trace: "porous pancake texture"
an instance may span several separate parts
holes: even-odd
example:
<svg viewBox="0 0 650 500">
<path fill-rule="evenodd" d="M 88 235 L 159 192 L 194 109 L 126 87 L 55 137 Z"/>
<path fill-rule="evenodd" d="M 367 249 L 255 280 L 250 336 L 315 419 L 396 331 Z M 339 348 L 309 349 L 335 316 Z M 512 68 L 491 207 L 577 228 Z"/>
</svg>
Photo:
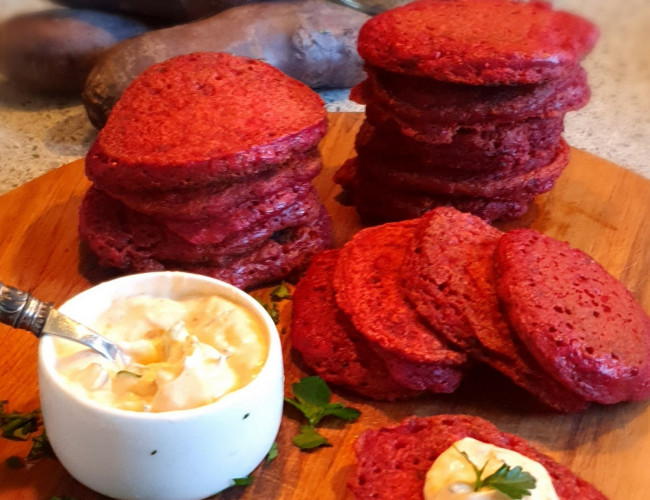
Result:
<svg viewBox="0 0 650 500">
<path fill-rule="evenodd" d="M 128 273 L 175 268 L 208 275 L 245 289 L 283 279 L 296 279 L 314 255 L 331 246 L 331 221 L 311 183 L 323 166 L 317 146 L 326 129 L 326 117 L 321 98 L 304 85 L 263 62 L 221 53 L 196 53 L 170 59 L 149 68 L 132 83 L 114 109 L 86 157 L 86 172 L 93 184 L 82 202 L 78 232 L 102 264 Z"/>
<path fill-rule="evenodd" d="M 438 207 L 415 219 L 365 228 L 339 249 L 318 256 L 297 288 L 291 332 L 295 349 L 302 353 L 306 365 L 327 380 L 364 396 L 380 400 L 391 400 L 417 396 L 419 391 L 446 393 L 454 391 L 467 374 L 464 368 L 479 363 L 496 370 L 542 405 L 531 405 L 566 413 L 584 411 L 592 403 L 609 404 L 650 398 L 650 319 L 626 287 L 583 253 L 534 230 L 499 231 L 480 218 L 451 207 Z M 510 392 L 505 386 L 494 393 Z"/>
<path fill-rule="evenodd" d="M 306 364 L 327 382 L 350 390 L 366 397 L 377 400 L 397 400 L 416 396 L 420 392 L 409 389 L 398 383 L 391 377 L 384 361 L 372 348 L 367 340 L 355 328 L 347 316 L 336 304 L 333 277 L 339 253 L 337 249 L 322 252 L 313 259 L 310 267 L 296 287 L 292 295 L 293 312 L 291 327 L 291 340 L 293 348 L 300 352 Z"/>
<path fill-rule="evenodd" d="M 509 232 L 499 241 L 497 255 L 499 274 L 498 291 L 510 321 L 518 335 L 542 366 L 557 379 L 587 400 L 608 404 L 624 401 L 650 398 L 650 319 L 626 287 L 582 251 L 533 230 L 520 229 Z"/>
<path fill-rule="evenodd" d="M 426 473 L 438 456 L 460 439 L 467 437 L 515 451 L 536 461 L 546 468 L 550 476 L 555 490 L 561 500 L 606 500 L 605 496 L 594 487 L 574 474 L 566 467 L 539 451 L 521 437 L 501 431 L 490 422 L 478 417 L 466 415 L 439 415 L 431 417 L 410 417 L 395 426 L 364 431 L 355 442 L 356 469 L 348 484 L 357 500 L 390 500 L 401 498 L 412 500 L 423 499 L 423 491 Z"/>
<path fill-rule="evenodd" d="M 428 77 L 443 81 L 476 85 L 515 84 L 537 83 L 560 77 L 577 64 L 594 47 L 598 34 L 594 25 L 579 16 L 566 12 L 553 10 L 550 3 L 538 1 L 526 2 L 511 0 L 456 0 L 452 1 L 420 0 L 376 16 L 365 24 L 360 31 L 358 45 L 360 56 L 370 64 L 392 72 Z"/>
<path fill-rule="evenodd" d="M 586 73 L 579 63 L 595 44 L 598 32 L 592 24 L 578 16 L 553 9 L 547 2 L 506 0 L 420 0 L 375 16 L 362 27 L 358 43 L 359 52 L 365 60 L 367 79 L 351 90 L 351 98 L 366 106 L 366 120 L 356 140 L 357 167 L 344 166 L 345 171 L 336 177 L 345 189 L 354 188 L 352 200 L 360 213 L 372 222 L 393 221 L 416 216 L 438 206 L 449 205 L 491 221 L 514 219 L 524 214 L 536 196 L 551 189 L 569 162 L 568 147 L 561 137 L 565 113 L 583 108 L 590 96 Z M 379 191 L 395 191 L 388 204 L 377 207 Z"/>
<path fill-rule="evenodd" d="M 222 53 L 196 53 L 177 57 L 150 67 L 129 86 L 113 109 L 105 126 L 90 149 L 86 159 L 86 174 L 92 181 L 122 189 L 174 189 L 223 181 L 260 172 L 287 161 L 295 155 L 312 149 L 324 135 L 326 128 L 326 117 L 322 99 L 308 87 L 263 62 Z"/>
</svg>

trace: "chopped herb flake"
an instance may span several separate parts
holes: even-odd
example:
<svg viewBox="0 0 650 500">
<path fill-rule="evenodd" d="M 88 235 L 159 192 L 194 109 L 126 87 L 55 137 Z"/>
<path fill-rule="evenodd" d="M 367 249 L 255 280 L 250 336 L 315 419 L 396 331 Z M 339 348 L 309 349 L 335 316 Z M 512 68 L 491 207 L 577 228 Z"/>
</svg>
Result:
<svg viewBox="0 0 650 500">
<path fill-rule="evenodd" d="M 247 486 L 252 485 L 254 481 L 254 477 L 250 474 L 249 476 L 238 478 L 233 479 L 234 485 L 235 486 Z"/>
<path fill-rule="evenodd" d="M 275 302 L 291 298 L 291 294 L 289 289 L 286 284 L 282 283 L 273 289 L 270 293 L 271 301 Z"/>
<path fill-rule="evenodd" d="M 277 442 L 274 442 L 271 447 L 267 455 L 266 459 L 266 463 L 268 463 L 275 459 L 278 455 L 278 446 Z"/>
</svg>

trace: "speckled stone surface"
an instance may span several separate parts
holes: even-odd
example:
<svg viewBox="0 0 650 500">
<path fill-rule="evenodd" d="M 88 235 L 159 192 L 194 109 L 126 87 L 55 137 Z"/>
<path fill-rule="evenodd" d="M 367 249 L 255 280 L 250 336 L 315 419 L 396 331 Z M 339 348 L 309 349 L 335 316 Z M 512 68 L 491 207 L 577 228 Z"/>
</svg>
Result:
<svg viewBox="0 0 650 500">
<path fill-rule="evenodd" d="M 593 53 L 585 60 L 584 65 L 588 71 L 592 94 L 591 102 L 580 111 L 567 115 L 565 136 L 571 145 L 609 160 L 650 179 L 650 38 L 650 0 L 553 0 L 555 7 L 579 13 L 599 25 L 601 37 Z M 78 99 L 49 98 L 26 93 L 0 76 L 0 195 L 59 166 L 83 156 L 97 133 L 88 121 Z M 45 0 L 0 0 L 0 21 L 18 13 L 53 8 L 53 4 Z M 362 111 L 362 107 L 347 100 L 347 89 L 322 92 L 328 111 Z"/>
</svg>

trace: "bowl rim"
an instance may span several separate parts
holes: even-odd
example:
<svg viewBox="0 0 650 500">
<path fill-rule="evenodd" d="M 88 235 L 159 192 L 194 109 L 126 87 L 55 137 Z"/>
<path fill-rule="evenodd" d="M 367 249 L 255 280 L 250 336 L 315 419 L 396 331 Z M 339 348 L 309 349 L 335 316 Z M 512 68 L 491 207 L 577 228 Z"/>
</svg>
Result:
<svg viewBox="0 0 650 500">
<path fill-rule="evenodd" d="M 192 408 L 155 412 L 143 412 L 118 408 L 101 403 L 72 390 L 64 378 L 56 369 L 55 337 L 45 334 L 39 341 L 38 350 L 38 364 L 40 376 L 47 377 L 57 389 L 78 403 L 91 409 L 111 415 L 117 418 L 156 421 L 182 420 L 196 418 L 238 406 L 240 402 L 245 400 L 246 393 L 253 391 L 266 377 L 283 376 L 282 350 L 278 330 L 272 319 L 259 302 L 249 294 L 226 282 L 206 276 L 179 271 L 154 271 L 123 276 L 106 281 L 91 287 L 69 298 L 58 309 L 65 313 L 74 301 L 83 296 L 100 293 L 129 281 L 142 282 L 158 279 L 199 281 L 214 287 L 221 296 L 251 310 L 262 325 L 267 336 L 268 346 L 266 358 L 261 369 L 251 381 L 236 390 L 227 393 L 213 402 Z M 280 370 L 278 374 L 273 373 L 276 369 L 274 361 L 279 355 Z M 123 295 L 128 297 L 143 295 L 142 291 Z M 198 291 L 198 296 L 207 294 Z"/>
</svg>

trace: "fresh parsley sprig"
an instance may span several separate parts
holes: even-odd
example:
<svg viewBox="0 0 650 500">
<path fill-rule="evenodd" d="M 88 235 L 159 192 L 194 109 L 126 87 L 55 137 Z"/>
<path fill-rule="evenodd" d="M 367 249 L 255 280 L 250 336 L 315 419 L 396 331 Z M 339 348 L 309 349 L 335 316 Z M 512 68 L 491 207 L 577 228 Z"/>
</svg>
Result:
<svg viewBox="0 0 650 500">
<path fill-rule="evenodd" d="M 304 378 L 296 383 L 292 384 L 292 389 L 295 399 L 285 398 L 285 401 L 300 411 L 308 419 L 308 425 L 301 426 L 300 433 L 293 440 L 294 444 L 302 450 L 314 449 L 320 446 L 329 445 L 329 441 L 314 429 L 325 416 L 334 416 L 348 421 L 357 419 L 360 415 L 359 411 L 353 408 L 346 407 L 340 403 L 331 403 L 331 392 L 326 383 L 317 375 Z"/>
<path fill-rule="evenodd" d="M 514 500 L 521 500 L 525 495 L 530 495 L 532 490 L 536 487 L 536 479 L 529 473 L 525 471 L 519 466 L 512 468 L 508 465 L 504 463 L 493 473 L 488 476 L 483 478 L 487 462 L 479 469 L 470 459 L 467 453 L 456 448 L 459 453 L 464 457 L 474 470 L 476 476 L 476 480 L 473 487 L 474 491 L 478 491 L 482 488 L 491 488 L 500 492 L 508 496 Z"/>
</svg>

